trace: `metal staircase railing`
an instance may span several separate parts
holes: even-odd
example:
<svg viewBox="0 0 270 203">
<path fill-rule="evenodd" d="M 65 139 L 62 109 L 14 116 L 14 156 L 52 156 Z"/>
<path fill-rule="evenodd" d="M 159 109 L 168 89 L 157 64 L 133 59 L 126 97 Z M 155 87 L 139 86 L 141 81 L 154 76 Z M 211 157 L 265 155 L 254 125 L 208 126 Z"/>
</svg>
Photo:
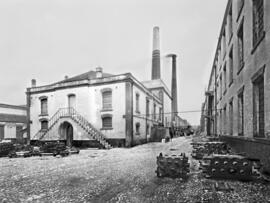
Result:
<svg viewBox="0 0 270 203">
<path fill-rule="evenodd" d="M 104 135 L 98 130 L 89 122 L 73 108 L 71 107 L 69 108 L 60 108 L 52 117 L 48 122 L 48 129 L 45 131 L 38 131 L 34 137 L 35 138 L 39 140 L 42 140 L 46 135 L 53 127 L 59 120 L 60 118 L 64 117 L 68 117 L 70 118 L 83 128 L 87 133 L 89 135 L 96 140 L 103 146 L 107 149 L 113 148 L 112 147 L 106 140 Z"/>
</svg>

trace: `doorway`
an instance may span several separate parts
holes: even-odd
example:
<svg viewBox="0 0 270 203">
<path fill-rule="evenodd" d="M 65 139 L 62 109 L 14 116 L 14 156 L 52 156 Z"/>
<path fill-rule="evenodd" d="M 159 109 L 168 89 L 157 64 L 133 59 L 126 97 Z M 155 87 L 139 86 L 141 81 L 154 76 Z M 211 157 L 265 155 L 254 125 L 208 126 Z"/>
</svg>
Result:
<svg viewBox="0 0 270 203">
<path fill-rule="evenodd" d="M 66 138 L 66 145 L 71 147 L 73 144 L 73 126 L 68 122 L 66 121 L 60 125 L 59 130 L 60 137 L 63 138 L 63 137 Z"/>
</svg>

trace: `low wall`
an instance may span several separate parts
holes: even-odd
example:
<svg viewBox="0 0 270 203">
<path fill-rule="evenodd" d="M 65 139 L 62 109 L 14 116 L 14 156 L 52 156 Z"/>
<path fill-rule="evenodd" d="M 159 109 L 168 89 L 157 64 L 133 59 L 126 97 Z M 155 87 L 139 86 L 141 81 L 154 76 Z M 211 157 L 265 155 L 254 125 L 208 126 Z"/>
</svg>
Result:
<svg viewBox="0 0 270 203">
<path fill-rule="evenodd" d="M 263 171 L 270 174 L 270 140 L 266 139 L 255 139 L 236 136 L 221 136 L 221 140 L 225 142 L 237 153 L 244 152 L 248 157 L 260 159 L 263 165 Z"/>
</svg>

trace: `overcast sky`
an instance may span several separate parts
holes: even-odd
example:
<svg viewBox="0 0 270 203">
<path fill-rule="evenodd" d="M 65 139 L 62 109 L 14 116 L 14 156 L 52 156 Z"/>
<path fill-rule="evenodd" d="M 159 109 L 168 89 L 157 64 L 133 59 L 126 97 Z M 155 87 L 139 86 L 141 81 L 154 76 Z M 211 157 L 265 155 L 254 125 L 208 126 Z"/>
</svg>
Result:
<svg viewBox="0 0 270 203">
<path fill-rule="evenodd" d="M 72 76 L 91 70 L 98 66 L 103 67 L 104 72 L 118 74 L 130 72 L 139 80 L 149 80 L 151 76 L 152 30 L 154 26 L 160 26 L 161 55 L 164 56 L 169 53 L 177 54 L 178 97 L 179 111 L 189 111 L 200 110 L 204 97 L 204 91 L 207 85 L 218 37 L 227 1 L 228 0 L 106 0 L 0 0 L 0 7 L 0 103 L 19 104 L 26 104 L 25 92 L 32 78 L 37 79 L 37 85 L 43 85 L 55 82 L 63 79 L 65 75 Z M 170 88 L 171 69 L 170 60 L 162 56 L 162 77 Z M 200 112 L 196 113 L 184 113 L 179 115 L 187 119 L 193 124 L 199 124 Z"/>
</svg>

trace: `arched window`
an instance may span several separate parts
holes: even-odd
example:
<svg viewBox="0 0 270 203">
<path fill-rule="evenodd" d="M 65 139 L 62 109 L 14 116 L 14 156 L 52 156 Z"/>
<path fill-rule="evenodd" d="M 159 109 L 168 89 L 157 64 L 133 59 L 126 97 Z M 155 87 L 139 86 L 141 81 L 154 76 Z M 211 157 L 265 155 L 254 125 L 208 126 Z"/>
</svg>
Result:
<svg viewBox="0 0 270 203">
<path fill-rule="evenodd" d="M 139 101 L 140 97 L 139 93 L 136 93 L 136 112 L 139 113 L 140 113 L 139 106 Z"/>
<path fill-rule="evenodd" d="M 75 108 L 76 106 L 76 98 L 75 94 L 69 94 L 68 97 L 68 108 Z"/>
<path fill-rule="evenodd" d="M 41 120 L 41 130 L 47 130 L 48 128 L 48 120 Z"/>
<path fill-rule="evenodd" d="M 41 115 L 45 115 L 48 114 L 48 101 L 47 97 L 42 97 L 40 98 L 41 108 Z"/>
<path fill-rule="evenodd" d="M 102 94 L 102 105 L 103 109 L 112 109 L 112 91 L 110 90 L 105 90 L 107 91 L 103 91 Z"/>
<path fill-rule="evenodd" d="M 110 114 L 105 114 L 103 115 L 102 116 L 102 128 L 105 129 L 111 129 L 113 127 L 112 124 L 112 115 Z"/>
</svg>

